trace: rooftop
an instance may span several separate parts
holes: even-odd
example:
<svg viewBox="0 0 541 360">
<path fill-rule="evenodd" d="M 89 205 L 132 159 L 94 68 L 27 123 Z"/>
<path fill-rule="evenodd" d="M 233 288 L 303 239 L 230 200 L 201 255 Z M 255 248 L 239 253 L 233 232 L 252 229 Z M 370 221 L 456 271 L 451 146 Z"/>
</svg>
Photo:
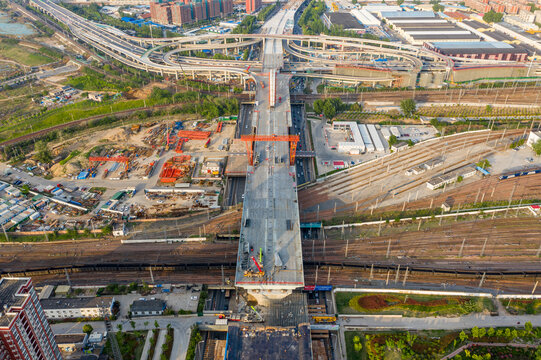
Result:
<svg viewBox="0 0 541 360">
<path fill-rule="evenodd" d="M 100 307 L 102 306 L 111 307 L 114 300 L 114 298 L 105 296 L 103 297 L 92 297 L 70 298 L 56 298 L 42 299 L 41 301 L 42 307 L 44 310 L 51 309 L 49 310 L 60 309 L 70 309 L 91 308 Z"/>
<path fill-rule="evenodd" d="M 343 26 L 344 30 L 357 29 L 364 29 L 364 26 L 353 16 L 349 13 L 341 12 L 330 12 L 325 14 L 330 20 L 331 24 L 336 25 Z"/>
<path fill-rule="evenodd" d="M 158 299 L 154 300 L 137 300 L 133 302 L 130 308 L 131 312 L 157 311 L 163 311 L 166 307 L 166 302 L 163 300 Z"/>
<path fill-rule="evenodd" d="M 507 43 L 503 42 L 474 42 L 476 43 L 468 42 L 432 42 L 431 44 L 436 47 L 440 49 L 462 49 L 466 48 L 487 49 L 511 49 L 515 47 Z"/>
<path fill-rule="evenodd" d="M 30 278 L 2 278 L 0 281 L 0 307 L 3 311 L 0 320 L 0 327 L 4 327 L 8 326 L 16 315 L 12 311 L 12 307 L 19 307 L 23 305 L 27 297 L 27 293 L 26 289 L 21 289 L 21 287 L 31 285 L 31 281 Z"/>
<path fill-rule="evenodd" d="M 59 334 L 55 335 L 55 340 L 57 344 L 68 344 L 79 343 L 83 343 L 87 335 L 83 333 L 79 334 Z"/>
<path fill-rule="evenodd" d="M 430 11 L 382 11 L 381 13 L 381 17 L 386 18 L 432 18 L 436 17 L 435 13 Z"/>
</svg>

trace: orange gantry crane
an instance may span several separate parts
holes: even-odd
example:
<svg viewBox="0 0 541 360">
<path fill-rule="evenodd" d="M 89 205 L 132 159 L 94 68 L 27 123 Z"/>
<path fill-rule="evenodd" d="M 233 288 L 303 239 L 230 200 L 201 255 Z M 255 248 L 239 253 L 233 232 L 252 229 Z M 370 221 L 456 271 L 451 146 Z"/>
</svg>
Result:
<svg viewBox="0 0 541 360">
<path fill-rule="evenodd" d="M 88 157 L 89 161 L 100 162 L 106 162 L 104 161 L 115 162 L 124 163 L 126 168 L 124 169 L 127 171 L 129 167 L 129 158 L 124 156 L 119 156 L 115 157 Z"/>
<path fill-rule="evenodd" d="M 248 156 L 249 164 L 253 165 L 254 142 L 258 141 L 275 142 L 281 141 L 284 142 L 289 142 L 290 148 L 290 165 L 294 165 L 297 143 L 299 140 L 299 135 L 242 135 L 241 140 L 245 142 Z"/>
</svg>

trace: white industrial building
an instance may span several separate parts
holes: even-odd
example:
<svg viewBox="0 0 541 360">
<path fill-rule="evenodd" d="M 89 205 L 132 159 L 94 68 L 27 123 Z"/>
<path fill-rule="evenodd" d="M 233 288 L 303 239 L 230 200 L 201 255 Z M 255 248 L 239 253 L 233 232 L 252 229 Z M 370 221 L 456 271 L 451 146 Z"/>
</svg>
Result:
<svg viewBox="0 0 541 360">
<path fill-rule="evenodd" d="M 370 136 L 366 126 L 365 124 L 358 124 L 358 127 L 363 141 L 366 147 L 366 152 L 374 152 L 375 148 L 373 144 Z"/>
<path fill-rule="evenodd" d="M 528 137 L 526 144 L 527 146 L 532 147 L 533 144 L 541 140 L 541 131 L 531 131 Z"/>
<path fill-rule="evenodd" d="M 92 297 L 70 298 L 55 298 L 41 299 L 40 301 L 45 314 L 47 318 L 52 320 L 57 319 L 80 318 L 93 318 L 111 316 L 114 302 L 114 297 Z"/>
<path fill-rule="evenodd" d="M 333 122 L 333 130 L 350 131 L 351 135 L 353 141 L 341 142 L 338 143 L 338 151 L 343 153 L 356 154 L 367 152 L 385 152 L 385 147 L 376 127 L 372 124 L 358 124 L 355 122 L 342 122 Z"/>
<path fill-rule="evenodd" d="M 351 15 L 355 17 L 360 23 L 366 27 L 375 26 L 380 26 L 382 22 L 369 12 L 366 8 L 361 8 L 363 9 L 354 9 L 351 11 Z"/>
<path fill-rule="evenodd" d="M 338 151 L 343 153 L 358 154 L 362 153 L 366 151 L 366 147 L 364 142 L 361 136 L 358 126 L 356 122 L 333 122 L 333 129 L 335 130 L 350 131 L 353 139 L 353 141 L 343 142 L 338 142 Z"/>
</svg>

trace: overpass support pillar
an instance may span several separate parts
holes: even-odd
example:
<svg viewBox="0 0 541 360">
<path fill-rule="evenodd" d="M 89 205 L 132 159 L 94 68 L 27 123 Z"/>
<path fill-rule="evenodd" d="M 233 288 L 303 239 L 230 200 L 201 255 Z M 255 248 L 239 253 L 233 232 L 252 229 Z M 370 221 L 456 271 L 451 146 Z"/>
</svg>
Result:
<svg viewBox="0 0 541 360">
<path fill-rule="evenodd" d="M 179 76 L 178 71 L 175 71 L 175 75 L 177 82 L 179 80 Z"/>
<path fill-rule="evenodd" d="M 192 79 L 195 79 L 195 73 L 193 69 L 192 72 Z"/>
</svg>

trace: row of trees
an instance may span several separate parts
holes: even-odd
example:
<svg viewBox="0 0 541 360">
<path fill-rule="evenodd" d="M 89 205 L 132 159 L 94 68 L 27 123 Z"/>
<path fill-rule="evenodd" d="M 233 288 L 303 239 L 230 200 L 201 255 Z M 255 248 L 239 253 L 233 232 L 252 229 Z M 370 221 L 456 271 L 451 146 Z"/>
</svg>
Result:
<svg viewBox="0 0 541 360">
<path fill-rule="evenodd" d="M 266 7 L 259 12 L 257 16 L 257 20 L 260 21 L 265 21 L 272 13 L 274 9 L 278 6 L 279 6 L 279 2 L 277 2 L 273 4 Z"/>
<path fill-rule="evenodd" d="M 258 28 L 257 21 L 255 20 L 257 20 L 255 16 L 250 15 L 245 17 L 239 25 L 233 29 L 232 33 L 235 34 L 249 34 L 251 33 Z"/>
</svg>

